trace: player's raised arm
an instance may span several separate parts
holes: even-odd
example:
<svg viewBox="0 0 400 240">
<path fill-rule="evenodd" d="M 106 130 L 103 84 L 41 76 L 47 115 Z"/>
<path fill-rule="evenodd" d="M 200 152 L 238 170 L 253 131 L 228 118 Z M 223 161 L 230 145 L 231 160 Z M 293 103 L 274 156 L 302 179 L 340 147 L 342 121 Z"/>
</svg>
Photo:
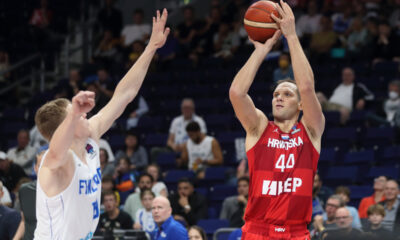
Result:
<svg viewBox="0 0 400 240">
<path fill-rule="evenodd" d="M 126 107 L 136 96 L 141 86 L 147 72 L 148 68 L 155 53 L 158 48 L 162 47 L 165 43 L 170 30 L 169 28 L 165 28 L 168 14 L 167 10 L 164 9 L 161 15 L 159 11 L 157 11 L 157 17 L 153 17 L 153 24 L 151 37 L 145 50 L 136 62 L 118 84 L 116 88 L 113 96 L 107 105 L 89 120 L 91 127 L 91 133 L 93 138 L 98 139 L 107 131 L 115 120 L 122 114 Z"/>
<path fill-rule="evenodd" d="M 288 42 L 292 63 L 295 80 L 298 87 L 301 99 L 303 112 L 303 122 L 314 139 L 317 139 L 321 137 L 325 126 L 325 121 L 320 104 L 315 93 L 313 72 L 309 63 L 304 53 L 299 40 L 296 34 L 295 27 L 295 20 L 294 15 L 289 5 L 281 0 L 281 5 L 277 4 L 277 9 L 282 18 L 280 19 L 273 15 L 270 16 L 277 22 L 281 30 Z"/>
<path fill-rule="evenodd" d="M 229 97 L 238 118 L 248 134 L 258 134 L 260 130 L 264 129 L 268 122 L 268 120 L 264 113 L 256 108 L 252 100 L 248 94 L 249 89 L 261 64 L 267 55 L 281 35 L 281 33 L 278 29 L 275 33 L 273 37 L 268 40 L 263 44 L 249 39 L 253 42 L 255 49 L 248 60 L 235 77 L 231 85 L 229 92 Z"/>
</svg>

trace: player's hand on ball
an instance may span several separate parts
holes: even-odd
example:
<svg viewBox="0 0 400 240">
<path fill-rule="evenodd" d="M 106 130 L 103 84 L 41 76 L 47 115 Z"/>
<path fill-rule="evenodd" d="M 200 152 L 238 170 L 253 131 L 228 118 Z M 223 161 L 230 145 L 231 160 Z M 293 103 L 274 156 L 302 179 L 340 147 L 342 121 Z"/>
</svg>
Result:
<svg viewBox="0 0 400 240">
<path fill-rule="evenodd" d="M 166 23 L 167 19 L 168 13 L 166 9 L 164 9 L 161 15 L 159 10 L 157 10 L 156 17 L 153 17 L 153 22 L 152 33 L 148 45 L 156 48 L 157 49 L 162 47 L 165 43 L 168 36 L 170 32 L 170 28 L 165 28 Z"/>
<path fill-rule="evenodd" d="M 288 4 L 282 0 L 280 0 L 280 5 L 276 3 L 276 7 L 278 11 L 281 16 L 281 18 L 279 18 L 273 14 L 271 14 L 271 17 L 275 20 L 285 37 L 290 37 L 288 36 L 296 35 L 295 26 L 295 18 L 292 10 Z"/>
<path fill-rule="evenodd" d="M 261 49 L 265 51 L 267 53 L 272 49 L 275 44 L 279 39 L 281 36 L 281 31 L 279 30 L 277 30 L 272 37 L 265 42 L 266 43 L 261 43 L 257 41 L 255 41 L 249 37 L 249 40 L 252 42 L 256 49 Z"/>
<path fill-rule="evenodd" d="M 72 98 L 72 113 L 76 115 L 80 115 L 85 114 L 92 110 L 95 105 L 95 93 L 90 91 L 80 91 L 79 93 Z"/>
</svg>

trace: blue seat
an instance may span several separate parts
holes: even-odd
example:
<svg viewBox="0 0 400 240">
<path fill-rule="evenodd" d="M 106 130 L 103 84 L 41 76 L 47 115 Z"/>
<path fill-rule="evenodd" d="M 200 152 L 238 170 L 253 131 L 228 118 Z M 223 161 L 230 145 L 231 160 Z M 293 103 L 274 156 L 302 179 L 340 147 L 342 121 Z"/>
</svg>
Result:
<svg viewBox="0 0 400 240">
<path fill-rule="evenodd" d="M 393 128 L 387 127 L 385 128 L 368 128 L 363 138 L 362 137 L 362 142 L 363 146 L 367 147 L 378 146 L 385 146 L 389 145 L 394 141 L 395 135 L 395 131 Z"/>
<path fill-rule="evenodd" d="M 336 158 L 337 150 L 336 152 L 335 148 L 331 147 L 332 148 L 322 148 L 321 151 L 319 161 L 321 163 L 331 163 L 335 162 Z"/>
<path fill-rule="evenodd" d="M 340 123 L 340 112 L 334 111 L 330 111 L 328 112 L 324 112 L 324 114 L 326 121 L 326 125 L 329 126 L 338 126 Z"/>
<path fill-rule="evenodd" d="M 211 181 L 224 181 L 227 170 L 230 168 L 222 166 L 218 166 L 216 167 L 208 167 L 207 169 L 206 167 L 204 180 Z"/>
<path fill-rule="evenodd" d="M 399 175 L 399 169 L 393 166 L 394 167 L 387 167 L 383 166 L 381 167 L 372 167 L 367 174 L 368 178 L 372 179 L 380 176 L 384 176 L 389 177 L 394 179 L 398 179 Z"/>
<path fill-rule="evenodd" d="M 373 187 L 369 185 L 364 185 L 360 186 L 354 185 L 350 185 L 352 186 L 348 186 L 351 192 L 350 199 L 355 200 L 360 200 L 360 199 L 373 194 Z"/>
<path fill-rule="evenodd" d="M 400 159 L 400 146 L 388 146 L 384 148 L 382 156 L 385 161 L 397 160 Z"/>
<path fill-rule="evenodd" d="M 193 179 L 195 176 L 194 172 L 189 170 L 169 170 L 166 174 L 164 181 L 166 184 L 173 183 L 171 184 L 175 184 L 182 178 L 186 178 Z"/>
<path fill-rule="evenodd" d="M 166 144 L 168 136 L 167 134 L 161 134 L 155 133 L 157 134 L 148 134 L 145 139 L 145 144 L 148 146 L 164 146 Z"/>
<path fill-rule="evenodd" d="M 221 201 L 221 202 L 226 198 L 230 196 L 233 196 L 238 194 L 237 192 L 237 188 L 234 186 L 229 185 L 225 185 L 221 184 L 222 185 L 216 185 L 210 188 L 210 200 L 213 201 Z"/>
<path fill-rule="evenodd" d="M 125 135 L 121 134 L 114 134 L 109 137 L 108 141 L 111 147 L 114 151 L 116 151 L 120 149 L 122 149 L 125 144 Z"/>
<path fill-rule="evenodd" d="M 234 131 L 229 132 L 222 132 L 218 134 L 217 134 L 216 138 L 217 138 L 220 144 L 224 144 L 228 143 L 233 144 L 235 139 L 237 138 L 241 138 L 245 137 L 245 132 L 243 131 Z"/>
<path fill-rule="evenodd" d="M 325 146 L 330 147 L 335 147 L 337 146 L 345 148 L 355 144 L 357 135 L 356 128 L 352 127 L 347 127 L 345 128 L 331 128 L 327 130 L 325 138 L 325 143 L 324 141 Z"/>
<path fill-rule="evenodd" d="M 164 171 L 167 170 L 174 168 L 176 164 L 176 154 L 173 152 L 168 152 L 164 153 L 160 153 L 157 157 L 156 161 L 160 168 L 164 170 Z"/>
<path fill-rule="evenodd" d="M 335 167 L 330 167 L 327 171 L 326 175 L 324 177 L 324 183 L 326 183 L 326 185 L 337 186 L 342 184 L 346 184 L 346 185 L 350 184 L 356 180 L 358 175 L 359 168 L 356 166 L 333 166 Z"/>
<path fill-rule="evenodd" d="M 375 159 L 374 156 L 375 154 L 373 150 L 363 150 L 365 151 L 354 152 L 350 152 L 344 155 L 344 163 L 350 164 L 359 163 L 364 163 L 369 164 L 373 163 Z"/>
<path fill-rule="evenodd" d="M 220 228 L 224 228 L 229 226 L 229 222 L 227 220 L 223 219 L 200 219 L 196 224 L 205 230 L 206 234 L 212 234 L 217 230 Z"/>
</svg>

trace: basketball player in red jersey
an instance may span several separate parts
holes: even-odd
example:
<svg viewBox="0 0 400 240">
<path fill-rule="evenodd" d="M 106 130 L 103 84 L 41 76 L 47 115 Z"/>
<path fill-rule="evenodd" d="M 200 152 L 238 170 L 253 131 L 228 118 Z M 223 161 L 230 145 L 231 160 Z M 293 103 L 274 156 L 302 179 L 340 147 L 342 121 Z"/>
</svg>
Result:
<svg viewBox="0 0 400 240">
<path fill-rule="evenodd" d="M 325 120 L 315 92 L 313 72 L 303 51 L 295 31 L 295 19 L 290 6 L 282 1 L 276 6 L 282 18 L 273 17 L 280 29 L 264 44 L 252 41 L 256 48 L 246 63 L 236 76 L 231 86 L 229 95 L 236 114 L 246 132 L 246 148 L 248 159 L 250 178 L 249 198 L 245 213 L 242 239 L 261 240 L 279 240 L 284 239 L 301 240 L 310 239 L 306 224 L 311 221 L 312 207 L 312 190 L 314 176 L 316 172 Z M 274 121 L 269 121 L 264 113 L 256 108 L 248 92 L 258 69 L 272 47 L 280 37 L 282 32 L 288 42 L 294 72 L 295 82 L 285 81 L 279 82 L 273 93 L 272 105 Z M 302 110 L 304 115 L 298 123 L 298 119 Z"/>
</svg>

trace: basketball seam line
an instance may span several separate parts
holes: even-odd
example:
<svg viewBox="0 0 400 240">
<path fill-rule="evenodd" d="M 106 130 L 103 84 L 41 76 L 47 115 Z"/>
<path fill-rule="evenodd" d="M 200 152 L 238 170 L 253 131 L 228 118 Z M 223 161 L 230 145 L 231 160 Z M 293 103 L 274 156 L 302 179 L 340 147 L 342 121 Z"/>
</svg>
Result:
<svg viewBox="0 0 400 240">
<path fill-rule="evenodd" d="M 251 7 L 250 10 L 252 8 L 257 9 L 261 11 L 265 12 L 271 15 L 273 13 L 271 12 L 261 8 L 255 7 Z M 275 14 L 274 13 L 274 15 L 275 15 Z"/>
</svg>

